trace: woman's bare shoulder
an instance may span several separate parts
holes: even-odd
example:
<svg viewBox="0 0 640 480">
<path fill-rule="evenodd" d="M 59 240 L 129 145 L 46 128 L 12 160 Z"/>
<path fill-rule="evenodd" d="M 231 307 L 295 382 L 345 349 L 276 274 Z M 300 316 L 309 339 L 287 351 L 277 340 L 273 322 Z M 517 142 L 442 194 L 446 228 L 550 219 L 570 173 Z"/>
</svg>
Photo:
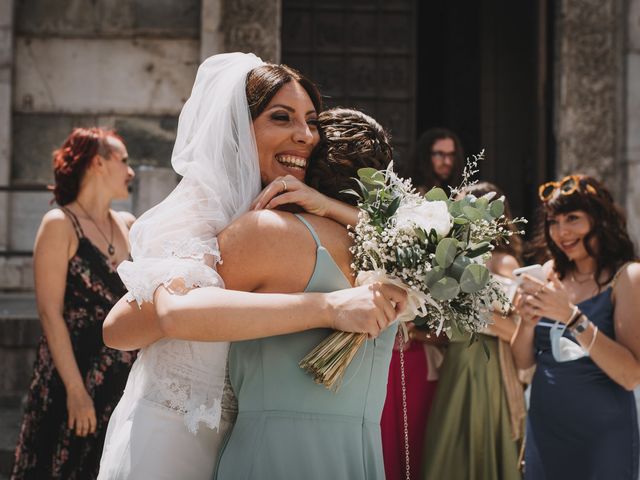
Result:
<svg viewBox="0 0 640 480">
<path fill-rule="evenodd" d="M 271 210 L 253 210 L 243 214 L 235 220 L 220 233 L 219 239 L 232 239 L 236 241 L 243 240 L 250 240 L 255 245 L 261 243 L 268 243 L 266 237 L 289 232 L 289 228 L 296 220 L 292 214 L 286 212 L 282 212 Z"/>
<path fill-rule="evenodd" d="M 290 213 L 267 210 L 246 212 L 219 234 L 218 239 L 222 263 L 217 268 L 224 280 L 227 288 L 246 291 L 279 292 L 300 291 L 300 284 L 304 288 L 303 278 L 307 270 L 312 269 L 315 257 L 313 239 L 305 237 L 304 226 Z"/>
<path fill-rule="evenodd" d="M 48 238 L 71 239 L 74 233 L 73 225 L 65 212 L 59 208 L 53 208 L 44 214 L 40 226 L 38 234 L 40 238 L 44 236 Z"/>
</svg>

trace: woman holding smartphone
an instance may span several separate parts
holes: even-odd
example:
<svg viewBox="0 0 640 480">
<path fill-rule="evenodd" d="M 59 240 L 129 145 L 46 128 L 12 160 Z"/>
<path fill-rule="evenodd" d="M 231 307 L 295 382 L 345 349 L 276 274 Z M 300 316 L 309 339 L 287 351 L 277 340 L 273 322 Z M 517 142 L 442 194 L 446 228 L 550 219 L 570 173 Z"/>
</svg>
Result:
<svg viewBox="0 0 640 480">
<path fill-rule="evenodd" d="M 640 306 L 640 267 L 621 211 L 606 188 L 593 177 L 571 174 L 558 182 L 550 182 L 541 186 L 539 192 L 542 203 L 540 246 L 552 259 L 544 265 L 547 283 L 524 274 L 518 309 L 522 319 L 511 342 L 517 366 L 524 369 L 537 365 L 532 384 L 525 453 L 525 479 L 638 479 L 638 430 L 636 406 L 632 390 L 640 383 L 640 323 L 637 316 Z"/>
</svg>

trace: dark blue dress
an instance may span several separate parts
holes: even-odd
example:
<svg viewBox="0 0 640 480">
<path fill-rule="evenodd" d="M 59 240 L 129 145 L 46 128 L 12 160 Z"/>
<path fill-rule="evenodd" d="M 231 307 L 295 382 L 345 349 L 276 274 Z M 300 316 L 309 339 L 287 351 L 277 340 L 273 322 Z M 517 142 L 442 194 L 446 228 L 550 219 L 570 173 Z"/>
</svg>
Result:
<svg viewBox="0 0 640 480">
<path fill-rule="evenodd" d="M 588 357 L 566 362 L 556 362 L 551 351 L 548 328 L 554 323 L 544 318 L 535 328 L 534 346 L 537 366 L 533 379 L 527 428 L 525 460 L 525 480 L 601 480 L 638 480 L 638 429 L 636 405 L 633 392 L 626 390 L 615 382 Z M 583 313 L 599 328 L 599 333 L 615 339 L 613 317 L 612 288 L 610 287 L 593 297 L 578 304 Z M 565 337 L 575 341 L 569 333 L 565 332 Z"/>
</svg>

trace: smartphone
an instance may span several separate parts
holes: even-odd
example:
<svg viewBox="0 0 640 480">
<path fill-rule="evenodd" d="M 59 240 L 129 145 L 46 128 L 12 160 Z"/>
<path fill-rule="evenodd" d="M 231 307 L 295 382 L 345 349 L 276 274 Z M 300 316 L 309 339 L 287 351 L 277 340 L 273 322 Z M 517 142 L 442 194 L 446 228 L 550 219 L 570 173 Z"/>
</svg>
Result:
<svg viewBox="0 0 640 480">
<path fill-rule="evenodd" d="M 547 282 L 547 278 L 541 265 L 537 264 L 523 267 L 514 270 L 513 274 L 518 282 L 518 283 L 522 283 L 522 276 L 525 274 L 530 276 L 542 282 Z"/>
</svg>

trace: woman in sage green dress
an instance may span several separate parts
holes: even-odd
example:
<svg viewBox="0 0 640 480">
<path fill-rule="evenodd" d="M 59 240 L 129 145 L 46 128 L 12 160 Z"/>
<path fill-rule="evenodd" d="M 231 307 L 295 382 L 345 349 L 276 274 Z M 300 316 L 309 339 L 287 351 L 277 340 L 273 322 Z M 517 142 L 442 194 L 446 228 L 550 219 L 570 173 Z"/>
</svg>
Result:
<svg viewBox="0 0 640 480">
<path fill-rule="evenodd" d="M 297 365 L 300 360 L 332 332 L 327 329 L 317 329 L 291 334 L 233 343 L 229 355 L 229 369 L 231 384 L 238 398 L 238 417 L 221 456 L 217 472 L 217 479 L 342 479 L 347 480 L 384 479 L 380 424 L 380 419 L 386 392 L 387 375 L 396 329 L 394 325 L 362 347 L 347 370 L 344 382 L 336 393 L 318 384 Z M 346 229 L 334 222 L 314 216 L 262 211 L 263 227 L 274 215 L 287 233 L 286 245 L 296 245 L 295 249 L 284 249 L 281 271 L 276 266 L 270 273 L 274 280 L 289 271 L 289 288 L 311 292 L 327 292 L 350 287 L 353 282 Z M 338 196 L 355 172 L 354 161 L 360 155 L 364 160 L 369 155 L 390 159 L 390 150 L 382 129 L 371 119 L 358 112 L 339 110 L 320 114 L 320 132 L 328 151 L 318 153 L 320 160 L 309 168 L 308 180 L 321 191 Z M 243 228 L 243 217 L 236 224 L 235 240 L 245 232 L 250 237 L 250 228 Z M 234 266 L 232 257 L 222 268 L 232 270 Z M 366 133 L 375 124 L 374 137 Z M 252 248 L 259 250 L 265 238 Z M 362 151 L 363 144 L 371 145 Z M 301 281 L 299 289 L 294 286 Z"/>
<path fill-rule="evenodd" d="M 428 480 L 450 479 L 455 480 L 519 480 L 521 476 L 518 466 L 518 442 L 521 438 L 525 413 L 522 385 L 518 381 L 510 348 L 508 343 L 515 330 L 515 324 L 510 317 L 505 317 L 500 313 L 493 313 L 493 323 L 477 342 L 469 346 L 469 336 L 453 332 L 439 375 L 439 384 L 431 411 L 426 433 L 422 477 Z M 516 235 L 510 238 L 510 244 L 497 246 L 487 266 L 498 279 L 502 279 L 508 294 L 516 290 L 509 278 L 517 266 L 521 243 Z M 479 197 L 491 191 L 501 194 L 498 188 L 484 181 L 464 191 Z M 483 342 L 489 353 L 488 360 L 482 344 Z M 506 216 L 510 216 L 506 202 Z"/>
</svg>

